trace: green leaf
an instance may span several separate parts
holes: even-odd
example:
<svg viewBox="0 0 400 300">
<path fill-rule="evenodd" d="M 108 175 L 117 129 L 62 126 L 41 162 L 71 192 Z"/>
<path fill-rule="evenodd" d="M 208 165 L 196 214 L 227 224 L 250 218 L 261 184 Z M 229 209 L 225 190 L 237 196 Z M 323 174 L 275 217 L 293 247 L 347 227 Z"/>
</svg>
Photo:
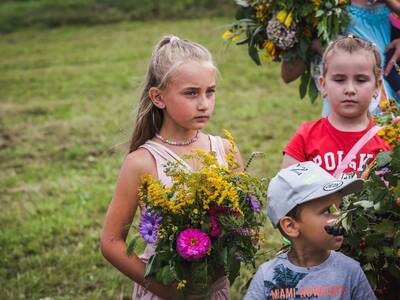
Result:
<svg viewBox="0 0 400 300">
<path fill-rule="evenodd" d="M 146 266 L 144 277 L 146 278 L 155 274 L 160 271 L 161 265 L 160 255 L 157 253 L 150 257 L 150 258 Z"/>
<path fill-rule="evenodd" d="M 305 96 L 307 92 L 308 83 L 311 77 L 309 72 L 305 72 L 301 77 L 301 82 L 299 87 L 299 91 L 301 99 L 303 99 Z"/>
<path fill-rule="evenodd" d="M 368 261 L 372 261 L 377 258 L 379 257 L 379 251 L 376 249 L 372 247 L 367 247 L 365 250 L 365 254 L 367 258 Z"/>
<path fill-rule="evenodd" d="M 177 275 L 175 271 L 171 266 L 167 265 L 163 267 L 162 267 L 160 271 L 158 273 L 157 271 L 156 277 L 155 277 L 157 281 L 165 285 L 169 285 L 173 282 L 177 280 Z"/>
<path fill-rule="evenodd" d="M 355 225 L 359 228 L 364 229 L 366 229 L 367 228 L 369 224 L 368 219 L 363 216 L 361 216 L 355 219 L 354 220 Z"/>
<path fill-rule="evenodd" d="M 309 83 L 308 89 L 308 93 L 311 103 L 314 103 L 318 96 L 318 90 L 316 86 L 315 82 L 312 78 Z"/>
<path fill-rule="evenodd" d="M 126 251 L 128 256 L 131 256 L 134 252 L 137 242 L 139 238 L 139 235 L 135 235 L 132 239 L 128 244 L 127 249 Z"/>
<path fill-rule="evenodd" d="M 400 270 L 399 266 L 398 266 L 394 264 L 390 264 L 388 270 L 389 268 L 389 272 L 396 278 L 400 280 Z"/>
<path fill-rule="evenodd" d="M 378 169 L 383 167 L 387 165 L 391 162 L 392 158 L 392 151 L 382 151 L 384 152 L 380 152 L 377 157 L 377 167 Z"/>
<path fill-rule="evenodd" d="M 240 269 L 240 261 L 238 261 L 235 257 L 235 255 L 231 255 L 229 256 L 228 271 L 228 276 L 230 284 L 232 285 L 237 277 L 238 277 Z"/>
<path fill-rule="evenodd" d="M 365 209 L 366 209 L 370 208 L 374 206 L 374 202 L 366 200 L 363 200 L 355 202 L 354 203 L 355 206 L 360 206 L 364 208 Z"/>
<path fill-rule="evenodd" d="M 390 257 L 394 254 L 394 250 L 392 248 L 385 246 L 383 248 L 382 246 L 382 251 L 386 257 Z"/>
<path fill-rule="evenodd" d="M 374 225 L 374 229 L 377 233 L 381 233 L 385 234 L 392 233 L 396 230 L 395 225 L 396 224 L 392 221 L 387 219 L 383 219 L 381 223 Z"/>
</svg>

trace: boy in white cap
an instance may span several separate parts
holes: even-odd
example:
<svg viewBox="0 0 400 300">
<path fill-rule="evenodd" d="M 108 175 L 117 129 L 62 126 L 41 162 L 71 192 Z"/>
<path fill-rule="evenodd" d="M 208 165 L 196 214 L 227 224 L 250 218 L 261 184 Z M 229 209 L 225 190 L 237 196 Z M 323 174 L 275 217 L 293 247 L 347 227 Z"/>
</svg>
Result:
<svg viewBox="0 0 400 300">
<path fill-rule="evenodd" d="M 267 214 L 273 226 L 278 228 L 283 235 L 292 242 L 290 250 L 261 265 L 252 280 L 244 300 L 281 299 L 327 299 L 334 300 L 341 299 L 348 300 L 352 299 L 371 300 L 376 298 L 358 262 L 339 252 L 333 251 L 341 247 L 343 240 L 343 235 L 329 235 L 325 229 L 335 217 L 330 212 L 330 206 L 335 205 L 338 209 L 341 205 L 342 196 L 362 190 L 363 181 L 359 179 L 338 180 L 313 162 L 302 162 L 281 170 L 271 181 L 268 190 L 268 199 Z"/>
</svg>

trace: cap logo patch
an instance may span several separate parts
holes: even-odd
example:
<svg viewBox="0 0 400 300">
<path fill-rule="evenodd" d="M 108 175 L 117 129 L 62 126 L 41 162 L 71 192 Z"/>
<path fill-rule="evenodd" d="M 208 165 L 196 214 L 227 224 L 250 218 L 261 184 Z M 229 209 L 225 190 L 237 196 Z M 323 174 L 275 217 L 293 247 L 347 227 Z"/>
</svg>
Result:
<svg viewBox="0 0 400 300">
<path fill-rule="evenodd" d="M 290 171 L 295 173 L 295 174 L 299 176 L 308 171 L 309 169 L 305 167 L 300 164 L 297 164 L 295 167 L 290 169 Z"/>
<path fill-rule="evenodd" d="M 326 191 L 331 191 L 336 189 L 342 186 L 343 185 L 343 181 L 339 180 L 335 181 L 334 181 L 327 184 L 323 186 L 323 190 Z"/>
</svg>

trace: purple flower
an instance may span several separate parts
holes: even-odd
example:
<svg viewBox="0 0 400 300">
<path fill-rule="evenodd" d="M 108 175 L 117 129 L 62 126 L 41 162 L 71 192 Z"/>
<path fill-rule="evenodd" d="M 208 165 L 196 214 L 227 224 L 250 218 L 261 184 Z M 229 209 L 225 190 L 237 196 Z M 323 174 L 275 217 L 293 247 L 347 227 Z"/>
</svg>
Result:
<svg viewBox="0 0 400 300">
<path fill-rule="evenodd" d="M 150 244 L 154 243 L 157 239 L 157 231 L 159 226 L 162 219 L 162 217 L 160 216 L 151 214 L 149 211 L 144 211 L 141 216 L 141 218 L 139 226 L 139 231 L 145 241 Z"/>
<path fill-rule="evenodd" d="M 385 175 L 385 174 L 390 172 L 391 170 L 387 167 L 385 167 L 379 170 L 376 170 L 375 173 L 378 177 L 379 176 Z"/>
<path fill-rule="evenodd" d="M 189 228 L 179 233 L 177 240 L 177 250 L 180 256 L 189 261 L 196 261 L 201 259 L 207 254 L 211 247 L 211 241 L 208 235 L 202 231 L 198 229 Z"/>
<path fill-rule="evenodd" d="M 247 199 L 250 203 L 254 212 L 259 213 L 260 211 L 260 205 L 258 201 L 248 193 L 246 196 Z"/>
<path fill-rule="evenodd" d="M 384 175 L 392 171 L 387 167 L 385 167 L 383 168 L 375 171 L 375 174 L 380 177 L 381 181 L 382 180 L 386 187 L 389 187 L 389 181 L 385 179 Z"/>
</svg>

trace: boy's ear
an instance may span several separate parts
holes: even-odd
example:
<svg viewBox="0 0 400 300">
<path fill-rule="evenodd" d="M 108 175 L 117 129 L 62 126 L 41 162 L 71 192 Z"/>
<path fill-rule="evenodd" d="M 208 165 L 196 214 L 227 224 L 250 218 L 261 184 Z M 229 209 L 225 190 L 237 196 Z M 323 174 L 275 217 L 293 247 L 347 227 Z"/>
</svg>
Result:
<svg viewBox="0 0 400 300">
<path fill-rule="evenodd" d="M 291 217 L 287 216 L 284 217 L 279 220 L 279 224 L 281 229 L 288 237 L 293 238 L 297 238 L 300 234 L 299 227 L 297 221 Z"/>
<path fill-rule="evenodd" d="M 148 92 L 149 97 L 150 99 L 156 107 L 160 109 L 164 109 L 165 108 L 165 104 L 162 97 L 161 92 L 161 90 L 155 87 L 151 87 Z"/>
</svg>

